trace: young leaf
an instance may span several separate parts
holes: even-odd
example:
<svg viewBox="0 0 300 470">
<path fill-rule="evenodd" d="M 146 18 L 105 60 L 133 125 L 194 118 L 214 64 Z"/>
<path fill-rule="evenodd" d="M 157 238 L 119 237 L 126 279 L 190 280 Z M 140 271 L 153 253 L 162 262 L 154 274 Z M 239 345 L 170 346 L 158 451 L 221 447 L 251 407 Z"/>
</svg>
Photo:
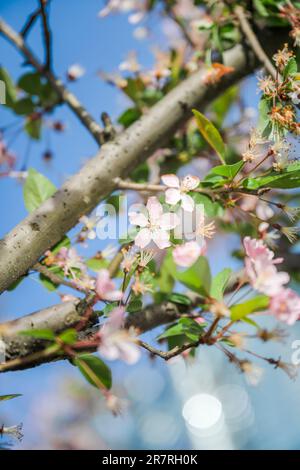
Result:
<svg viewBox="0 0 300 470">
<path fill-rule="evenodd" d="M 99 389 L 100 389 L 104 386 L 105 388 L 110 389 L 112 385 L 112 380 L 111 371 L 109 367 L 98 357 L 94 355 L 90 354 L 79 354 L 74 360 L 74 364 L 78 367 L 80 371 L 89 383 Z"/>
<path fill-rule="evenodd" d="M 209 266 L 208 262 L 206 258 L 201 255 L 198 259 L 191 267 L 184 271 L 177 271 L 175 267 L 171 273 L 174 278 L 186 286 L 190 289 L 202 295 L 206 295 L 210 292 L 211 279 L 211 275 Z"/>
<path fill-rule="evenodd" d="M 261 295 L 256 297 L 255 297 L 243 303 L 235 305 L 230 309 L 231 311 L 231 319 L 235 321 L 243 319 L 249 315 L 249 314 L 264 310 L 268 307 L 269 303 L 269 299 L 267 296 Z"/>
<path fill-rule="evenodd" d="M 59 339 L 65 343 L 66 344 L 70 345 L 75 343 L 77 339 L 78 335 L 78 333 L 75 329 L 71 328 L 64 331 L 59 335 Z"/>
<path fill-rule="evenodd" d="M 36 209 L 57 190 L 53 183 L 40 173 L 33 169 L 29 169 L 28 176 L 24 185 L 23 193 L 24 195 L 24 200 L 26 208 L 29 212 L 31 212 Z"/>
<path fill-rule="evenodd" d="M 187 296 L 183 294 L 177 293 L 173 293 L 167 296 L 167 300 L 174 303 L 185 305 L 189 305 L 192 303 L 191 299 Z"/>
<path fill-rule="evenodd" d="M 211 122 L 201 113 L 194 109 L 192 111 L 196 119 L 197 124 L 200 132 L 208 143 L 217 153 L 222 164 L 225 164 L 225 160 L 226 148 L 222 138 L 219 132 Z"/>
<path fill-rule="evenodd" d="M 22 396 L 22 394 L 9 394 L 7 395 L 0 395 L 0 401 L 5 401 L 9 400 Z"/>
<path fill-rule="evenodd" d="M 223 301 L 223 295 L 231 275 L 232 271 L 231 269 L 227 268 L 225 268 L 213 278 L 210 292 L 210 296 L 215 299 L 219 301 Z"/>
<path fill-rule="evenodd" d="M 49 329 L 41 329 L 37 330 L 28 330 L 22 331 L 18 334 L 25 336 L 27 336 L 38 339 L 51 341 L 55 340 L 55 335 L 53 331 Z"/>
<path fill-rule="evenodd" d="M 242 167 L 243 167 L 244 163 L 243 161 L 237 161 L 239 162 L 229 165 L 220 165 L 213 168 L 212 169 L 209 174 L 215 174 L 221 176 L 223 176 L 231 180 L 235 177 Z"/>
</svg>

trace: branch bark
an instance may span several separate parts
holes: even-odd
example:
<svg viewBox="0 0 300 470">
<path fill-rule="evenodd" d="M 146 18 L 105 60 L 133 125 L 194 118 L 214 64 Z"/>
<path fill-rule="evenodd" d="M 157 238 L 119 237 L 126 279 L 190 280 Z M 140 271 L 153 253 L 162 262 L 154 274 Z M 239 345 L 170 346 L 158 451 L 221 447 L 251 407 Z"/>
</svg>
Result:
<svg viewBox="0 0 300 470">
<path fill-rule="evenodd" d="M 76 224 L 82 215 L 88 213 L 104 198 L 115 189 L 114 178 L 125 177 L 140 162 L 144 160 L 167 141 L 174 132 L 185 120 L 191 116 L 190 109 L 194 107 L 204 107 L 214 99 L 228 87 L 253 71 L 255 64 L 253 57 L 251 61 L 243 48 L 239 45 L 224 54 L 225 65 L 233 67 L 235 71 L 224 78 L 215 86 L 206 83 L 206 72 L 201 70 L 192 75 L 174 89 L 158 103 L 145 115 L 121 134 L 113 141 L 103 145 L 98 154 L 93 158 L 75 175 L 71 178 L 50 198 L 12 230 L 0 243 L 0 293 L 28 271 L 45 251 L 62 239 L 63 235 Z"/>
</svg>

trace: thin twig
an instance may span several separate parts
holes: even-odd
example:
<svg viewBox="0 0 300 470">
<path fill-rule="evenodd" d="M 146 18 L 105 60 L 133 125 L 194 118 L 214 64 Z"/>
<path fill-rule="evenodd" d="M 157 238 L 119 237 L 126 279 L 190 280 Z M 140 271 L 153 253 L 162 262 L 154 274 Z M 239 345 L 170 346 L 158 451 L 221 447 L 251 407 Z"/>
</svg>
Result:
<svg viewBox="0 0 300 470">
<path fill-rule="evenodd" d="M 253 51 L 259 60 L 275 80 L 276 78 L 276 70 L 272 63 L 263 49 L 254 32 L 248 20 L 244 8 L 240 5 L 235 6 L 235 13 L 239 21 L 241 29 L 245 35 Z"/>
<path fill-rule="evenodd" d="M 38 18 L 41 13 L 41 8 L 37 8 L 28 18 L 25 24 L 20 32 L 20 35 L 24 38 L 26 37 L 30 30 L 33 26 L 35 22 Z M 46 5 L 47 1 L 48 0 L 44 0 L 44 4 Z"/>
<path fill-rule="evenodd" d="M 46 8 L 47 0 L 40 0 L 40 7 L 43 26 L 44 41 L 45 47 L 45 56 L 46 54 L 45 68 L 48 72 L 51 68 L 52 57 L 51 44 L 51 32 L 47 15 Z"/>
<path fill-rule="evenodd" d="M 41 274 L 52 282 L 53 284 L 58 285 L 63 285 L 84 293 L 89 294 L 90 290 L 84 288 L 79 286 L 73 282 L 65 279 L 60 276 L 59 276 L 52 272 L 45 266 L 40 263 L 36 263 L 33 267 L 33 269 Z"/>
</svg>

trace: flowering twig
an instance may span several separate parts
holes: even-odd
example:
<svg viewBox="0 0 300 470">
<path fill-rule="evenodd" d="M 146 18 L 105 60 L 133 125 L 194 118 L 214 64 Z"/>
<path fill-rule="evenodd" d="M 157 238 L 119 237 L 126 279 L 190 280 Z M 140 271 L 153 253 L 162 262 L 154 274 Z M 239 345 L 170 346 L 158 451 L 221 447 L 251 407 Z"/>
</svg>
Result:
<svg viewBox="0 0 300 470">
<path fill-rule="evenodd" d="M 33 269 L 41 274 L 50 280 L 53 284 L 58 285 L 63 285 L 84 293 L 89 294 L 90 290 L 81 287 L 72 281 L 69 281 L 59 276 L 52 272 L 45 266 L 40 263 L 36 263 L 33 267 Z"/>
</svg>

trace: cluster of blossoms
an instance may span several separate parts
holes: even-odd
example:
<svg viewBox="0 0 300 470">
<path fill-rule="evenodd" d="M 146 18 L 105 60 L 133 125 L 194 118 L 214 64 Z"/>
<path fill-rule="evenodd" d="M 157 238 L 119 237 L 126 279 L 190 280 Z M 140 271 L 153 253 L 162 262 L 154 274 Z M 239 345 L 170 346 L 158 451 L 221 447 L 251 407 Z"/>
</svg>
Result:
<svg viewBox="0 0 300 470">
<path fill-rule="evenodd" d="M 196 189 L 200 183 L 200 179 L 196 176 L 188 175 L 181 180 L 174 174 L 162 175 L 162 182 L 166 185 L 165 198 L 165 202 L 174 209 L 175 207 L 176 212 L 164 212 L 163 206 L 156 197 L 153 196 L 148 199 L 146 207 L 142 206 L 143 212 L 134 211 L 129 213 L 129 219 L 131 224 L 140 228 L 135 238 L 135 245 L 143 250 L 152 241 L 160 251 L 173 245 L 170 238 L 171 231 L 179 227 L 181 222 L 181 216 L 186 212 L 192 215 L 195 210 L 195 203 L 192 197 L 187 193 Z M 176 264 L 183 267 L 191 266 L 195 262 L 199 256 L 205 252 L 206 245 L 205 238 L 211 238 L 215 232 L 214 227 L 214 223 L 205 224 L 203 212 L 201 219 L 193 232 L 188 235 L 192 238 L 201 237 L 200 244 L 195 240 L 189 240 L 175 247 L 173 251 L 173 257 Z"/>
<path fill-rule="evenodd" d="M 292 28 L 290 32 L 290 36 L 294 39 L 294 45 L 298 47 L 300 47 L 300 12 L 298 7 L 293 5 L 289 0 L 287 0 L 284 4 L 280 4 L 279 6 L 280 16 L 288 20 L 288 21 L 292 27 Z"/>
<path fill-rule="evenodd" d="M 292 289 L 284 287 L 290 280 L 288 273 L 278 271 L 276 265 L 281 263 L 284 259 L 280 258 L 274 258 L 274 253 L 264 244 L 262 240 L 251 239 L 250 237 L 245 237 L 244 242 L 244 246 L 246 254 L 245 263 L 245 269 L 250 285 L 256 290 L 270 297 L 269 311 L 277 318 L 281 321 L 285 322 L 290 325 L 296 322 L 300 317 L 300 297 Z"/>
<path fill-rule="evenodd" d="M 270 76 L 261 78 L 259 86 L 263 93 L 263 97 L 266 101 L 269 108 L 268 115 L 272 130 L 270 136 L 278 146 L 283 140 L 286 132 L 290 132 L 296 135 L 300 135 L 300 125 L 297 121 L 296 107 L 300 102 L 300 77 L 297 71 L 297 64 L 294 53 L 288 49 L 287 43 L 282 50 L 278 50 L 273 58 L 279 75 L 275 79 Z"/>
</svg>

